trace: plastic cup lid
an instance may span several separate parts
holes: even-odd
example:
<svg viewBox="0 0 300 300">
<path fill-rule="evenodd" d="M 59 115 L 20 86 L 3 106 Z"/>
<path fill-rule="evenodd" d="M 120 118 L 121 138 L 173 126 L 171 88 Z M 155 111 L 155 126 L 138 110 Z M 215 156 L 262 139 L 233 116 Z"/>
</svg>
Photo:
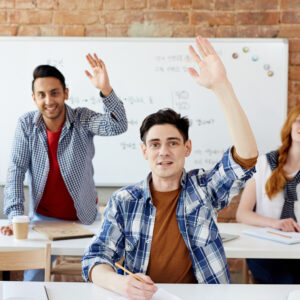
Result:
<svg viewBox="0 0 300 300">
<path fill-rule="evenodd" d="M 24 215 L 20 216 L 14 216 L 12 220 L 12 222 L 16 223 L 20 223 L 29 222 L 29 217 Z"/>
</svg>

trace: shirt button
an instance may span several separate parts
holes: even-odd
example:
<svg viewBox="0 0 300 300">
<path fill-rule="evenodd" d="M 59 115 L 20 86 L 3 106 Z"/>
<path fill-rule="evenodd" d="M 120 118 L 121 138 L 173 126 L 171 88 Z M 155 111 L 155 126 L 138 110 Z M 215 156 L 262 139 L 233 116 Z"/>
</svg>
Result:
<svg viewBox="0 0 300 300">
<path fill-rule="evenodd" d="M 43 176 L 46 177 L 47 175 L 45 172 Z"/>
<path fill-rule="evenodd" d="M 43 193 L 40 192 L 37 194 L 41 195 Z"/>
<path fill-rule="evenodd" d="M 110 101 L 106 101 L 107 106 L 109 103 L 110 105 Z"/>
<path fill-rule="evenodd" d="M 146 242 L 148 245 L 151 241 L 151 239 L 148 239 Z"/>
</svg>

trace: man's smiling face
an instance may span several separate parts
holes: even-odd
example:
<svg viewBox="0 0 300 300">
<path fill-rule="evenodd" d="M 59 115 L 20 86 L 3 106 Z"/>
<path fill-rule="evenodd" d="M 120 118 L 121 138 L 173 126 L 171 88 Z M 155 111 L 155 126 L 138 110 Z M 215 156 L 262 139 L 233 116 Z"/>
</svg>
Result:
<svg viewBox="0 0 300 300">
<path fill-rule="evenodd" d="M 42 78 L 37 78 L 34 83 L 34 92 L 32 96 L 35 103 L 44 118 L 45 122 L 47 122 L 47 119 L 54 120 L 63 118 L 65 113 L 65 101 L 68 97 L 68 89 L 64 90 L 62 85 L 58 78 L 52 77 L 46 77 Z"/>
</svg>

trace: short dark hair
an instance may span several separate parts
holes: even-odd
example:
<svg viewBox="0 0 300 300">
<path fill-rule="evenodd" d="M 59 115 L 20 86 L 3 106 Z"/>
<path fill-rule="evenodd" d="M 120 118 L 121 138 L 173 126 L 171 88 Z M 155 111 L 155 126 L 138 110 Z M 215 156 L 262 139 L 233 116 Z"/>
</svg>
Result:
<svg viewBox="0 0 300 300">
<path fill-rule="evenodd" d="M 181 117 L 181 115 L 177 113 L 173 110 L 169 108 L 165 109 L 162 109 L 146 117 L 143 122 L 140 128 L 140 137 L 141 139 L 145 144 L 146 140 L 146 135 L 150 128 L 155 125 L 166 124 L 170 124 L 175 126 L 180 132 L 183 137 L 184 142 L 186 142 L 189 138 L 188 134 L 189 126 L 189 121 L 187 117 Z"/>
<path fill-rule="evenodd" d="M 32 88 L 32 92 L 34 92 L 34 83 L 36 79 L 41 78 L 48 77 L 52 77 L 57 78 L 61 83 L 64 91 L 66 88 L 65 79 L 63 75 L 56 67 L 49 65 L 39 65 L 34 69 L 33 74 Z"/>
</svg>

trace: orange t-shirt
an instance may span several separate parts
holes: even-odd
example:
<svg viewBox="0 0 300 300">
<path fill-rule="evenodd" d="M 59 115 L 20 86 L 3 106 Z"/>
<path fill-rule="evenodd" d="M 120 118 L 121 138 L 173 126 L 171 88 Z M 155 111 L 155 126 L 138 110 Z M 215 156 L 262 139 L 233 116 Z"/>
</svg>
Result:
<svg viewBox="0 0 300 300">
<path fill-rule="evenodd" d="M 197 281 L 194 274 L 188 249 L 181 234 L 177 223 L 176 214 L 177 203 L 181 192 L 181 186 L 178 190 L 167 192 L 162 192 L 154 191 L 151 187 L 151 192 L 153 203 L 156 208 L 156 216 L 150 254 L 150 259 L 147 271 L 147 273 L 155 283 L 196 283 Z"/>
</svg>

